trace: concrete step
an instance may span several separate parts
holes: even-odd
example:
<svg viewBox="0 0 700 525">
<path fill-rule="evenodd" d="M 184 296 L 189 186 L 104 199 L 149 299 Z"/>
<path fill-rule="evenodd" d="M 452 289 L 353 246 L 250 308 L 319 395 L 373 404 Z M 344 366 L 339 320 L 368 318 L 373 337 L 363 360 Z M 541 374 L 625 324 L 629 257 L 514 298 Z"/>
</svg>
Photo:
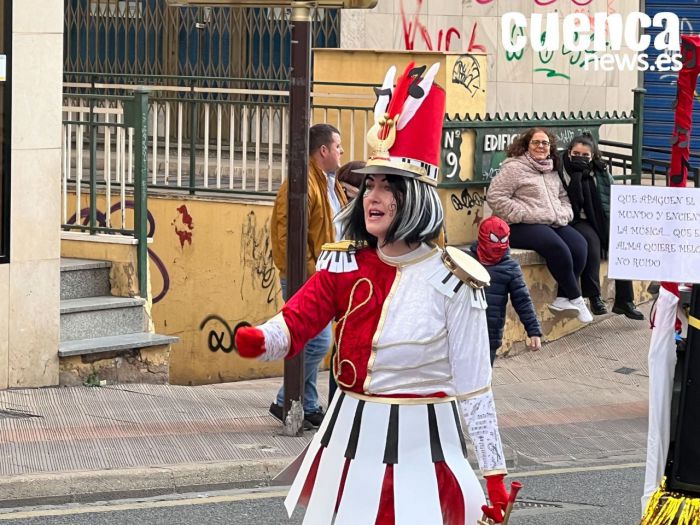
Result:
<svg viewBox="0 0 700 525">
<path fill-rule="evenodd" d="M 141 298 L 129 298 L 106 296 L 97 296 L 62 300 L 60 306 L 61 315 L 60 319 L 61 341 L 70 341 L 143 332 L 146 328 L 146 321 L 144 308 L 145 300 Z"/>
<path fill-rule="evenodd" d="M 116 335 L 60 342 L 58 356 L 63 357 L 102 354 L 127 350 L 145 348 L 155 346 L 171 344 L 178 342 L 179 338 L 175 337 L 144 332 L 140 332 L 123 335 Z"/>
<path fill-rule="evenodd" d="M 110 294 L 111 288 L 109 277 L 110 274 L 111 262 L 98 260 L 71 258 L 61 258 L 60 265 L 60 296 L 61 300 L 98 296 L 106 296 Z"/>
</svg>

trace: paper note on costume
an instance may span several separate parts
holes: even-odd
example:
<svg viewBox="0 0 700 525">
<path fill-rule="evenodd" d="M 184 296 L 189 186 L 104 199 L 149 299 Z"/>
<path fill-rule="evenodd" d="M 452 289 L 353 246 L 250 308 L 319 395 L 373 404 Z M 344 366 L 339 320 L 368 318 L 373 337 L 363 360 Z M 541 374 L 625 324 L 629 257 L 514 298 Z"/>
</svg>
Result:
<svg viewBox="0 0 700 525">
<path fill-rule="evenodd" d="M 2 82 L 6 81 L 6 63 L 7 65 L 6 55 L 2 54 L 0 54 L 0 82 Z"/>
<path fill-rule="evenodd" d="M 696 188 L 679 188 L 621 185 L 613 185 L 611 196 L 609 263 L 609 277 L 615 279 L 670 281 L 675 282 L 700 283 L 700 190 Z"/>
</svg>

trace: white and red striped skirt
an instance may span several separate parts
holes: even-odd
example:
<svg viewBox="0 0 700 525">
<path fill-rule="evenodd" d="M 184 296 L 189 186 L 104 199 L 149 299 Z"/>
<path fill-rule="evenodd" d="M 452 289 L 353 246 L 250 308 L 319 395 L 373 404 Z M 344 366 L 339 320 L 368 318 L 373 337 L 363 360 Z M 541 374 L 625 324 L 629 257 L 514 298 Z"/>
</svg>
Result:
<svg viewBox="0 0 700 525">
<path fill-rule="evenodd" d="M 485 502 L 483 491 L 467 460 L 459 407 L 455 399 L 420 399 L 370 398 L 339 390 L 330 405 L 324 421 L 309 446 L 285 502 L 290 517 L 297 504 L 306 506 L 304 525 L 475 525 L 481 516 L 481 507 Z"/>
</svg>

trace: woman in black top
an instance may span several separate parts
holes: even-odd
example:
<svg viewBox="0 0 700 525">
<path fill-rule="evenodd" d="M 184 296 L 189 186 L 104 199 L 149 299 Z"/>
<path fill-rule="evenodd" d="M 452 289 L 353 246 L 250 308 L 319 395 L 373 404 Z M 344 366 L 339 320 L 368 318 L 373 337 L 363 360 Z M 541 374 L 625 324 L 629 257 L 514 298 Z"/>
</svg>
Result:
<svg viewBox="0 0 700 525">
<path fill-rule="evenodd" d="M 588 254 L 585 267 L 581 275 L 582 296 L 589 298 L 592 313 L 599 316 L 608 312 L 605 303 L 601 298 L 600 275 L 601 259 L 607 259 L 609 239 L 610 189 L 613 179 L 601 158 L 598 148 L 590 134 L 585 133 L 572 139 L 567 150 L 562 154 L 563 168 L 560 174 L 570 200 L 574 215 L 571 226 L 584 236 L 588 245 Z M 640 320 L 644 319 L 644 315 L 635 307 L 632 281 L 622 280 L 615 280 L 615 298 L 613 313 L 623 314 L 631 319 Z"/>
</svg>

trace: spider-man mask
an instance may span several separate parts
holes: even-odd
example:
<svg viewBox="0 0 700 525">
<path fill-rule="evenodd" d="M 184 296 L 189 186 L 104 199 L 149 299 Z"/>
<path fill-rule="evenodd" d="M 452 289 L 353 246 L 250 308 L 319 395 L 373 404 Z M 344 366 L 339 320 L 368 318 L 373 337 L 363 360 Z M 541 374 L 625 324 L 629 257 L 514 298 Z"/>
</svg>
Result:
<svg viewBox="0 0 700 525">
<path fill-rule="evenodd" d="M 509 247 L 509 241 L 510 229 L 507 223 L 494 215 L 481 222 L 479 229 L 477 251 L 478 258 L 482 264 L 490 265 L 497 264 L 502 259 Z"/>
</svg>

